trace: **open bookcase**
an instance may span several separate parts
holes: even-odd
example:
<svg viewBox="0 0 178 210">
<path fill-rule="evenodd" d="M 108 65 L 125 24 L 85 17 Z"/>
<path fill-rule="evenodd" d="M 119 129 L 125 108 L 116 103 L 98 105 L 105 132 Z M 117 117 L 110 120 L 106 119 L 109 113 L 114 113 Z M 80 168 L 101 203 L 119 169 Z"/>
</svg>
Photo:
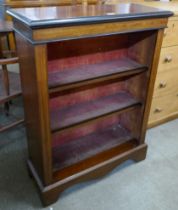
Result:
<svg viewBox="0 0 178 210">
<path fill-rule="evenodd" d="M 104 175 L 125 160 L 130 159 L 137 161 L 145 159 L 147 146 L 144 142 L 148 117 L 162 38 L 163 30 L 167 23 L 167 18 L 172 13 L 131 4 L 129 13 L 123 16 L 122 9 L 129 5 L 122 5 L 121 11 L 117 10 L 118 14 L 112 19 L 111 13 L 115 6 L 87 7 L 87 11 L 96 11 L 96 19 L 89 17 L 82 19 L 80 11 L 83 15 L 82 7 L 71 8 L 70 19 L 64 18 L 65 10 L 68 15 L 71 7 L 66 7 L 58 8 L 55 14 L 56 22 L 43 20 L 41 9 L 37 8 L 32 9 L 39 17 L 28 22 L 26 18 L 26 12 L 21 9 L 8 11 L 12 15 L 15 29 L 21 68 L 21 75 L 24 99 L 27 131 L 29 154 L 28 164 L 30 172 L 36 181 L 41 193 L 41 197 L 44 205 L 48 205 L 56 201 L 60 193 L 73 184 Z M 136 12 L 135 18 L 129 15 L 134 11 Z M 74 16 L 79 18 L 71 18 Z"/>
<path fill-rule="evenodd" d="M 47 66 L 49 93 L 49 109 L 52 151 L 52 165 L 55 179 L 65 178 L 102 162 L 106 160 L 136 147 L 141 144 L 140 138 L 142 122 L 148 88 L 151 62 L 154 54 L 154 49 L 156 38 L 154 30 L 153 31 L 141 32 L 125 34 L 61 41 L 47 44 Z M 145 53 L 145 48 L 150 49 L 149 53 Z"/>
</svg>

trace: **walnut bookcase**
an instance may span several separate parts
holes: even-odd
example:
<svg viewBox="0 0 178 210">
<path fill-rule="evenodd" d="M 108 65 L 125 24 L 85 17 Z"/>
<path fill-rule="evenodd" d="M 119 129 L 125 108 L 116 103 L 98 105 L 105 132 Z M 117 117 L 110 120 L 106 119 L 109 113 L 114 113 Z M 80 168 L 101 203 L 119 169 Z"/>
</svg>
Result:
<svg viewBox="0 0 178 210">
<path fill-rule="evenodd" d="M 125 160 L 130 159 L 137 161 L 143 160 L 146 155 L 147 146 L 144 142 L 145 134 L 156 72 L 162 38 L 163 30 L 167 23 L 167 19 L 172 13 L 142 6 L 133 4 L 124 4 L 117 6 L 59 7 L 55 9 L 54 18 L 45 16 L 50 14 L 51 8 L 44 14 L 41 8 L 8 10 L 13 19 L 20 61 L 22 85 L 24 98 L 29 154 L 28 164 L 30 172 L 36 181 L 44 205 L 48 205 L 56 201 L 61 192 L 73 184 L 104 175 Z M 27 10 L 32 11 L 35 16 L 29 16 Z"/>
</svg>

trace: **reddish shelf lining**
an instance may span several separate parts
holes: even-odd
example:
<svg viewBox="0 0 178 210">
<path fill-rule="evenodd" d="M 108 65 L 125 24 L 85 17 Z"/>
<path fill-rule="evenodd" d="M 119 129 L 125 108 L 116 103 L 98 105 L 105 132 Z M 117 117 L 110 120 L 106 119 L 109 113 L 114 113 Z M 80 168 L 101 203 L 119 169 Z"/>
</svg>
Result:
<svg viewBox="0 0 178 210">
<path fill-rule="evenodd" d="M 90 102 L 81 103 L 63 108 L 56 108 L 55 110 L 51 110 L 50 112 L 51 120 L 51 128 L 53 132 L 59 130 L 63 129 L 82 123 L 102 116 L 122 110 L 129 107 L 140 104 L 140 102 L 134 98 L 131 94 L 124 91 L 123 91 L 116 94 L 103 97 L 100 98 L 96 100 L 88 101 Z"/>
<path fill-rule="evenodd" d="M 106 61 L 101 63 L 93 64 L 89 64 L 81 65 L 76 68 L 72 68 L 63 70 L 60 70 L 60 65 L 56 71 L 52 72 L 49 71 L 48 81 L 49 87 L 50 88 L 58 87 L 81 82 L 86 81 L 113 75 L 126 72 L 127 73 L 131 71 L 135 74 L 134 70 L 138 70 L 143 71 L 147 69 L 144 65 L 138 63 L 128 58 L 119 58 L 121 59 L 110 61 Z"/>
<path fill-rule="evenodd" d="M 64 168 L 80 162 L 86 159 L 103 152 L 110 149 L 114 148 L 133 139 L 131 135 L 128 130 L 127 130 L 120 125 L 119 124 L 117 125 L 111 126 L 103 131 L 98 131 L 89 135 L 83 137 L 78 139 L 76 139 L 70 142 L 62 144 L 55 148 L 53 148 L 53 169 L 56 170 L 62 169 Z"/>
</svg>

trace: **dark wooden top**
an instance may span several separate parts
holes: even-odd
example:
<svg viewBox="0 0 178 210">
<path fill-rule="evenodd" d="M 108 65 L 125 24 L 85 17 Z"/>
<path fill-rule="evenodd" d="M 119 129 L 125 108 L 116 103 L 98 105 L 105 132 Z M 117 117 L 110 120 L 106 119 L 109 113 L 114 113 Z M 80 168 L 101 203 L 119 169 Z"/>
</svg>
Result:
<svg viewBox="0 0 178 210">
<path fill-rule="evenodd" d="M 90 5 L 86 6 L 82 5 L 74 6 L 67 6 L 51 7 L 33 8 L 29 8 L 9 9 L 8 14 L 22 22 L 32 28 L 38 28 L 55 27 L 67 25 L 89 24 L 96 23 L 104 22 L 123 21 L 137 19 L 153 18 L 168 17 L 174 14 L 172 12 L 158 9 L 137 4 L 133 4 L 127 3 L 128 4 L 106 5 Z"/>
</svg>

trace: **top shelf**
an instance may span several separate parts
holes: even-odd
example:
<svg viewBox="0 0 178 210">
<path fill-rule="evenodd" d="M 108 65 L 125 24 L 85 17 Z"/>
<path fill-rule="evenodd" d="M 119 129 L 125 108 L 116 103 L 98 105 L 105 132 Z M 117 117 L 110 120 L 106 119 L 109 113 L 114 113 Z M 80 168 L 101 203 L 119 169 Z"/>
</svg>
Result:
<svg viewBox="0 0 178 210">
<path fill-rule="evenodd" d="M 53 92 L 52 88 L 53 89 L 58 88 L 62 90 L 66 89 L 70 85 L 75 85 L 78 83 L 80 83 L 88 81 L 94 82 L 98 80 L 98 79 L 102 80 L 109 79 L 118 78 L 135 74 L 140 73 L 143 71 L 147 70 L 147 67 L 128 58 L 122 58 L 118 60 L 108 61 L 106 61 L 101 63 L 93 64 L 82 65 L 76 68 L 72 68 L 63 70 L 55 69 L 57 70 L 53 72 L 49 72 L 48 79 L 49 88 L 51 89 L 51 92 Z"/>
</svg>

